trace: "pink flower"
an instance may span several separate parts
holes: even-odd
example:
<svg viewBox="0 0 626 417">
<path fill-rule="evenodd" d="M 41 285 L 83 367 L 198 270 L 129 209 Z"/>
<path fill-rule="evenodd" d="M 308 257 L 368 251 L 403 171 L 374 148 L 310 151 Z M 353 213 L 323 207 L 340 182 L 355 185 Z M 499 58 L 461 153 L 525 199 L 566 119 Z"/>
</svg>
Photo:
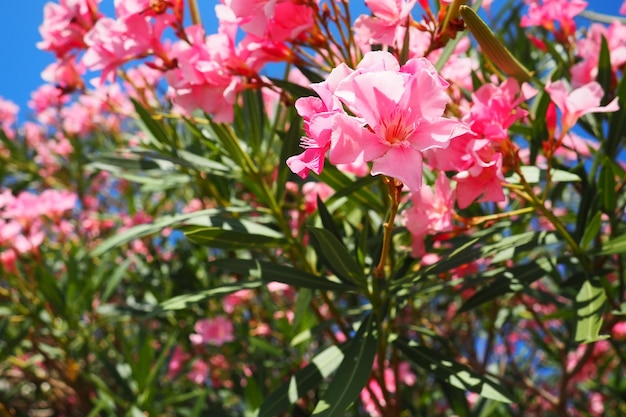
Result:
<svg viewBox="0 0 626 417">
<path fill-rule="evenodd" d="M 191 26 L 185 30 L 190 43 L 180 41 L 171 50 L 172 58 L 177 60 L 178 64 L 177 68 L 166 73 L 166 79 L 174 92 L 174 103 L 179 106 L 185 112 L 190 114 L 196 109 L 200 109 L 210 114 L 214 114 L 214 120 L 218 122 L 227 122 L 232 121 L 234 115 L 233 110 L 237 92 L 243 82 L 241 78 L 232 73 L 231 69 L 242 65 L 237 59 L 234 44 L 234 40 L 224 33 L 215 34 L 205 37 L 204 30 L 199 26 Z"/>
<path fill-rule="evenodd" d="M 574 35 L 576 30 L 575 17 L 586 8 L 588 2 L 581 0 L 541 0 L 541 2 L 537 0 L 533 0 L 529 7 L 527 15 L 523 16 L 520 23 L 522 27 L 539 26 L 543 27 L 553 32 L 558 30 L 554 27 L 558 23 L 560 26 L 560 33 L 566 36 Z"/>
<path fill-rule="evenodd" d="M 305 147 L 315 150 L 314 157 L 320 159 L 328 148 L 330 162 L 334 164 L 350 164 L 362 158 L 365 162 L 373 162 L 372 175 L 382 174 L 399 179 L 412 190 L 420 190 L 422 179 L 422 152 L 429 149 L 447 147 L 450 140 L 468 130 L 459 121 L 442 117 L 449 99 L 445 91 L 448 86 L 447 82 L 437 74 L 432 64 L 426 59 L 410 59 L 402 68 L 393 56 L 386 52 L 368 52 L 354 72 L 342 65 L 331 72 L 328 83 L 316 86 L 322 101 L 308 100 L 318 105 L 317 109 L 309 105 L 305 123 L 309 118 L 309 132 L 315 133 L 304 141 Z M 312 124 L 317 114 L 323 117 L 319 126 Z M 341 106 L 337 106 L 337 98 L 351 111 L 349 115 Z M 300 156 L 299 160 L 306 164 L 315 159 Z M 292 163 L 291 169 L 306 176 L 306 170 L 296 170 Z"/>
<path fill-rule="evenodd" d="M 5 100 L 0 97 L 0 128 L 9 138 L 13 138 L 15 134 L 13 127 L 17 119 L 17 115 L 19 111 L 19 107 L 11 101 Z"/>
<path fill-rule="evenodd" d="M 573 86 L 577 87 L 591 82 L 596 80 L 598 68 L 599 54 L 602 38 L 606 39 L 610 53 L 611 68 L 614 74 L 626 63 L 626 26 L 615 19 L 608 27 L 602 24 L 596 23 L 590 25 L 585 38 L 579 39 L 576 43 L 577 50 L 576 54 L 580 61 L 572 66 L 571 70 Z"/>
<path fill-rule="evenodd" d="M 209 375 L 209 365 L 201 359 L 196 359 L 193 363 L 191 369 L 187 374 L 187 376 L 190 380 L 196 384 L 200 385 L 204 384 Z"/>
<path fill-rule="evenodd" d="M 238 24 L 246 33 L 275 42 L 281 42 L 294 39 L 299 35 L 309 29 L 314 24 L 313 11 L 308 5 L 293 1 L 259 0 L 229 0 L 224 3 L 232 12 Z"/>
<path fill-rule="evenodd" d="M 455 196 L 455 191 L 450 187 L 450 182 L 444 173 L 440 172 L 435 182 L 434 189 L 427 187 L 423 187 L 418 191 L 413 192 L 411 195 L 413 206 L 406 211 L 405 218 L 405 225 L 413 237 L 412 256 L 417 258 L 425 255 L 424 240 L 426 236 L 453 230 L 453 223 Z"/>
<path fill-rule="evenodd" d="M 586 114 L 612 112 L 619 110 L 619 106 L 616 98 L 605 106 L 600 106 L 601 100 L 604 94 L 600 84 L 594 81 L 589 83 L 570 92 L 563 81 L 559 81 L 546 85 L 546 90 L 549 94 L 551 99 L 561 112 L 562 116 L 561 122 L 562 126 L 562 132 L 568 132 L 576 123 L 579 118 Z"/>
<path fill-rule="evenodd" d="M 218 316 L 212 319 L 204 319 L 197 321 L 193 329 L 197 332 L 190 335 L 190 339 L 193 345 L 210 344 L 220 346 L 225 343 L 232 342 L 234 339 L 234 327 L 232 321 L 224 316 Z"/>
<path fill-rule="evenodd" d="M 189 354 L 185 353 L 180 346 L 176 346 L 173 351 L 171 355 L 170 361 L 168 367 L 167 377 L 171 379 L 175 378 L 184 366 L 185 362 L 189 359 Z M 195 377 L 190 379 L 194 380 L 197 375 L 192 375 Z"/>
<path fill-rule="evenodd" d="M 510 78 L 498 86 L 490 83 L 482 86 L 472 95 L 472 106 L 469 114 L 465 116 L 464 121 L 470 125 L 473 132 L 488 139 L 495 140 L 502 140 L 508 138 L 508 128 L 514 123 L 527 115 L 527 111 L 521 108 L 520 104 L 535 95 L 536 91 L 526 84 L 521 88 L 515 79 Z"/>
<path fill-rule="evenodd" d="M 89 48 L 82 58 L 82 62 L 89 70 L 102 70 L 101 79 L 102 84 L 106 80 L 110 81 L 114 78 L 115 72 L 119 66 L 130 60 L 144 57 L 151 53 L 159 56 L 164 54 L 160 39 L 162 33 L 165 28 L 164 22 L 152 24 L 146 17 L 140 15 L 132 15 L 122 20 L 116 20 L 109 18 L 101 18 L 96 24 L 85 36 L 85 42 Z"/>
<path fill-rule="evenodd" d="M 626 1 L 624 1 L 624 2 L 621 6 L 619 10 L 619 13 L 623 15 L 626 15 Z"/>
<path fill-rule="evenodd" d="M 367 5 L 373 13 L 373 16 L 362 15 L 357 18 L 354 24 L 354 30 L 359 41 L 365 45 L 382 44 L 396 46 L 397 41 L 401 47 L 406 26 L 410 24 L 410 19 L 411 11 L 418 0 L 366 0 Z"/>
<path fill-rule="evenodd" d="M 97 4 L 100 0 L 60 0 L 59 4 L 51 2 L 46 3 L 44 7 L 44 20 L 39 30 L 43 40 L 36 45 L 39 49 L 53 52 L 59 57 L 64 57 L 74 49 L 84 49 L 86 46 L 83 40 L 84 35 L 92 28 L 99 16 Z"/>
</svg>

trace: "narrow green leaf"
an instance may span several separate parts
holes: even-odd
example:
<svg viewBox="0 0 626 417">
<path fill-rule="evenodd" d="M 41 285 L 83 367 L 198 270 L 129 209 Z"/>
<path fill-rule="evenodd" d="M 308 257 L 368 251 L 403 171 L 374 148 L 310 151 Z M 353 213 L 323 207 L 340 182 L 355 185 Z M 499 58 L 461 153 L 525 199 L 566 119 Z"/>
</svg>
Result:
<svg viewBox="0 0 626 417">
<path fill-rule="evenodd" d="M 347 291 L 356 289 L 354 285 L 335 282 L 326 279 L 289 266 L 281 265 L 270 262 L 244 259 L 219 259 L 208 264 L 215 267 L 245 276 L 253 278 L 259 279 L 265 282 L 281 282 L 293 286 L 314 289 L 334 291 Z"/>
<path fill-rule="evenodd" d="M 341 234 L 337 226 L 334 221 L 332 216 L 325 204 L 317 194 L 317 201 L 318 213 L 322 222 L 324 229 L 328 231 L 340 242 L 342 241 Z"/>
<path fill-rule="evenodd" d="M 300 150 L 301 118 L 296 113 L 290 121 L 289 130 L 283 135 L 281 135 L 282 143 L 280 153 L 277 178 L 276 179 L 276 201 L 283 201 L 284 199 L 285 186 L 291 172 L 286 162 L 288 158 L 297 154 Z"/>
<path fill-rule="evenodd" d="M 615 160 L 626 143 L 626 77 L 622 76 L 617 89 L 617 95 L 619 107 L 618 111 L 610 114 L 609 117 L 610 121 L 607 139 L 605 143 L 606 154 L 611 160 Z"/>
<path fill-rule="evenodd" d="M 380 198 L 379 198 L 367 188 L 364 188 L 371 183 L 373 179 L 365 177 L 356 181 L 347 176 L 341 172 L 334 166 L 326 166 L 319 177 L 320 181 L 325 183 L 332 187 L 336 192 L 342 196 L 346 196 L 350 195 L 352 199 L 356 200 L 358 203 L 366 206 L 377 212 L 381 213 L 385 211 L 385 208 Z M 373 181 L 377 181 L 379 177 L 374 177 Z M 333 196 L 328 202 L 333 201 Z"/>
<path fill-rule="evenodd" d="M 606 212 L 613 212 L 615 209 L 617 201 L 616 194 L 616 180 L 609 160 L 605 157 L 605 162 L 601 169 L 599 177 L 599 190 L 602 200 L 602 205 Z"/>
<path fill-rule="evenodd" d="M 587 249 L 591 244 L 593 242 L 599 231 L 602 223 L 602 212 L 598 211 L 590 221 L 585 229 L 581 240 L 580 245 L 582 249 Z"/>
<path fill-rule="evenodd" d="M 511 403 L 512 399 L 511 395 L 494 381 L 473 371 L 467 367 L 458 363 L 453 359 L 425 346 L 399 338 L 392 342 L 406 357 L 418 366 L 432 373 L 439 379 L 446 382 L 455 387 L 462 390 L 468 390 L 478 394 L 483 397 L 506 403 Z"/>
<path fill-rule="evenodd" d="M 622 235 L 607 242 L 602 245 L 602 249 L 599 254 L 602 255 L 626 254 L 626 235 Z"/>
<path fill-rule="evenodd" d="M 275 78 L 269 77 L 270 80 L 273 84 L 289 93 L 293 98 L 293 99 L 297 99 L 303 97 L 314 96 L 315 92 L 309 88 L 287 81 Z"/>
<path fill-rule="evenodd" d="M 284 246 L 286 241 L 280 237 L 275 236 L 250 233 L 216 227 L 188 226 L 183 226 L 182 229 L 186 237 L 194 243 L 215 248 L 228 249 L 238 249 L 242 248 L 257 249 L 267 247 L 271 247 Z"/>
<path fill-rule="evenodd" d="M 254 280 L 250 281 L 245 281 L 222 285 L 211 289 L 177 296 L 162 302 L 152 314 L 157 314 L 164 311 L 179 310 L 187 308 L 190 305 L 202 302 L 212 298 L 218 298 L 228 294 L 230 294 L 243 289 L 255 289 L 264 285 L 264 282 L 259 280 Z"/>
<path fill-rule="evenodd" d="M 233 166 L 228 166 L 221 163 L 184 150 L 177 150 L 176 156 L 159 154 L 160 153 L 149 151 L 140 151 L 134 150 L 133 153 L 142 157 L 160 160 L 168 161 L 180 166 L 200 171 L 222 176 L 236 176 L 237 172 L 237 168 Z"/>
<path fill-rule="evenodd" d="M 157 219 L 152 223 L 137 225 L 106 240 L 93 250 L 90 255 L 97 258 L 112 249 L 138 238 L 144 237 L 159 232 L 165 228 L 186 222 L 195 219 L 204 219 L 208 222 L 207 225 L 212 225 L 212 218 L 214 223 L 221 225 L 225 223 L 232 225 L 238 222 L 235 220 L 227 218 L 223 216 L 231 212 L 244 212 L 244 210 L 234 209 L 208 209 L 185 214 L 169 216 L 164 216 Z"/>
<path fill-rule="evenodd" d="M 311 238 L 311 242 L 322 262 L 344 282 L 349 283 L 361 283 L 365 282 L 365 278 L 362 268 L 358 265 L 353 256 L 341 242 L 334 237 L 332 233 L 324 229 L 310 227 L 308 228 Z"/>
<path fill-rule="evenodd" d="M 372 371 L 373 362 L 377 351 L 378 341 L 377 327 L 374 314 L 370 313 L 362 323 L 345 353 L 344 357 L 327 389 L 313 411 L 313 416 L 320 417 L 342 417 L 345 411 L 355 400 L 369 379 Z"/>
<path fill-rule="evenodd" d="M 606 39 L 602 34 L 601 39 L 601 45 L 599 53 L 598 66 L 598 71 L 596 79 L 602 88 L 605 93 L 605 96 L 602 101 L 602 104 L 605 105 L 608 103 L 608 95 L 611 90 L 611 86 L 613 74 L 611 65 L 610 52 L 608 44 Z"/>
<path fill-rule="evenodd" d="M 342 361 L 345 355 L 339 347 L 333 345 L 314 356 L 309 364 L 294 374 L 288 381 L 283 384 L 268 397 L 263 403 L 257 412 L 255 417 L 274 417 L 286 411 L 290 406 L 294 404 L 310 390 L 316 387 L 327 377 L 335 371 Z"/>
<path fill-rule="evenodd" d="M 470 297 L 459 309 L 459 313 L 465 312 L 506 294 L 520 291 L 528 287 L 530 284 L 543 277 L 551 270 L 551 265 L 545 258 L 541 258 L 523 265 L 517 265 L 510 268 L 504 268 L 493 276 L 493 281 Z"/>
<path fill-rule="evenodd" d="M 603 321 L 602 314 L 604 310 L 607 299 L 605 291 L 603 287 L 599 285 L 594 285 L 590 280 L 586 280 L 582 286 L 576 297 L 577 315 L 577 323 L 576 327 L 575 340 L 582 343 L 589 343 L 608 338 L 608 335 L 599 336 Z"/>
<path fill-rule="evenodd" d="M 536 184 L 547 180 L 547 172 L 535 166 L 522 166 L 521 169 L 524 179 L 530 184 Z M 562 170 L 552 169 L 551 171 L 551 180 L 554 182 L 577 182 L 581 181 L 579 176 L 570 172 Z M 521 180 L 515 172 L 512 176 L 507 177 L 507 181 L 512 184 L 519 184 Z"/>
<path fill-rule="evenodd" d="M 163 126 L 153 118 L 149 112 L 137 101 L 131 98 L 135 110 L 139 117 L 138 123 L 143 132 L 145 133 L 152 144 L 157 148 L 162 148 L 162 145 L 169 145 L 170 141 L 167 133 Z"/>
</svg>

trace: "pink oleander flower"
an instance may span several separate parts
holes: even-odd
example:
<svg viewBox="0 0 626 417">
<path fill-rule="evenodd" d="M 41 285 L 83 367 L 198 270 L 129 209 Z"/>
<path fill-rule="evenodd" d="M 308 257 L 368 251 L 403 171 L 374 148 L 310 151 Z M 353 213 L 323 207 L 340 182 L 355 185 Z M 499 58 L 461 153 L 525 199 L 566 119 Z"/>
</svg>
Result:
<svg viewBox="0 0 626 417">
<path fill-rule="evenodd" d="M 576 41 L 576 55 L 581 60 L 571 67 L 572 83 L 574 87 L 578 87 L 596 80 L 599 60 L 599 52 L 601 45 L 602 37 L 606 39 L 610 55 L 611 67 L 614 74 L 626 64 L 626 25 L 616 20 L 615 19 L 608 27 L 602 24 L 594 23 L 590 25 L 585 37 Z"/>
<path fill-rule="evenodd" d="M 619 13 L 623 15 L 626 15 L 626 1 L 624 1 L 619 10 Z"/>
<path fill-rule="evenodd" d="M 500 141 L 508 138 L 508 130 L 511 125 L 527 116 L 528 112 L 520 107 L 521 103 L 536 95 L 536 91 L 526 84 L 521 87 L 515 79 L 510 78 L 498 86 L 490 83 L 482 86 L 472 95 L 472 106 L 469 113 L 462 119 L 470 125 L 472 132 L 491 140 Z"/>
<path fill-rule="evenodd" d="M 180 372 L 183 368 L 185 363 L 189 359 L 190 355 L 184 352 L 180 346 L 176 346 L 172 352 L 168 367 L 167 377 L 171 379 L 175 378 Z M 192 379 L 195 383 L 195 375 L 189 379 Z"/>
<path fill-rule="evenodd" d="M 420 190 L 422 183 L 422 152 L 429 149 L 447 147 L 450 140 L 468 130 L 460 121 L 442 117 L 449 99 L 445 91 L 449 84 L 438 75 L 433 65 L 426 59 L 411 59 L 401 68 L 394 56 L 386 52 L 368 52 L 354 71 L 342 64 L 329 75 L 330 82 L 316 86 L 316 92 L 321 93 L 321 101 L 306 99 L 319 107 L 308 106 L 305 120 L 312 122 L 318 113 L 323 118 L 315 133 L 322 132 L 317 136 L 303 139 L 303 147 L 315 150 L 315 155 L 319 160 L 327 147 L 329 151 L 329 161 L 334 164 L 346 164 L 354 162 L 361 158 L 366 162 L 373 162 L 371 175 L 381 174 L 396 178 L 406 184 L 410 190 Z M 312 161 L 307 151 L 289 160 L 290 168 L 301 175 L 306 175 L 307 165 Z M 350 114 L 337 104 L 337 99 L 349 110 Z M 305 166 L 304 170 L 296 169 Z"/>
<path fill-rule="evenodd" d="M 243 82 L 242 78 L 232 73 L 231 68 L 242 65 L 237 62 L 234 40 L 226 33 L 214 34 L 206 37 L 203 29 L 199 26 L 192 26 L 185 29 L 190 43 L 180 41 L 174 45 L 171 51 L 172 58 L 177 60 L 178 67 L 166 73 L 165 78 L 174 92 L 173 101 L 180 109 L 189 114 L 195 110 L 200 109 L 214 116 L 214 120 L 218 122 L 227 122 L 232 121 L 234 114 L 233 106 L 236 98 L 236 94 L 240 89 Z"/>
<path fill-rule="evenodd" d="M 193 345 L 210 344 L 220 346 L 225 343 L 234 341 L 234 327 L 232 321 L 224 316 L 218 316 L 212 319 L 204 319 L 197 321 L 193 329 L 197 332 L 190 335 L 190 339 Z"/>
<path fill-rule="evenodd" d="M 573 19 L 587 7 L 587 2 L 582 0 L 531 0 L 527 14 L 523 16 L 520 23 L 522 27 L 541 26 L 548 30 L 556 33 L 560 33 L 567 37 L 574 34 L 576 30 L 576 25 Z M 559 29 L 555 28 L 558 23 Z"/>
<path fill-rule="evenodd" d="M 187 377 L 194 383 L 199 385 L 203 385 L 209 376 L 210 369 L 208 364 L 201 359 L 196 359 L 191 366 L 191 370 L 187 373 Z"/>
<path fill-rule="evenodd" d="M 559 80 L 546 86 L 546 90 L 549 94 L 551 99 L 561 112 L 561 124 L 562 132 L 567 132 L 575 125 L 579 118 L 586 114 L 593 113 L 600 113 L 613 112 L 619 110 L 619 105 L 616 98 L 605 106 L 600 106 L 604 92 L 599 83 L 594 81 L 583 86 L 570 91 L 564 82 Z"/>
<path fill-rule="evenodd" d="M 314 23 L 313 10 L 308 5 L 295 1 L 255 0 L 225 0 L 225 6 L 231 10 L 238 26 L 246 33 L 275 42 L 282 42 L 292 40 L 312 27 Z"/>
<path fill-rule="evenodd" d="M 354 24 L 354 29 L 358 42 L 364 46 L 366 45 L 381 44 L 392 46 L 401 46 L 406 28 L 412 22 L 411 12 L 417 1 L 418 0 L 365 0 L 366 4 L 372 12 L 373 16 L 362 15 L 357 18 Z"/>
<path fill-rule="evenodd" d="M 405 213 L 404 223 L 411 234 L 413 239 L 412 252 L 412 256 L 416 258 L 425 255 L 424 238 L 428 235 L 432 235 L 444 232 L 452 231 L 454 227 L 453 223 L 455 198 L 455 191 L 451 188 L 450 181 L 444 173 L 440 172 L 436 180 L 433 188 L 427 187 L 423 187 L 418 191 L 412 192 L 411 197 L 413 205 Z"/>
<path fill-rule="evenodd" d="M 84 84 L 82 76 L 85 72 L 85 68 L 81 63 L 77 63 L 75 57 L 70 57 L 61 59 L 49 65 L 42 71 L 41 75 L 42 79 L 48 83 L 56 86 L 65 92 L 71 92 L 83 88 Z"/>
<path fill-rule="evenodd" d="M 13 127 L 17 120 L 17 116 L 19 111 L 19 107 L 13 102 L 9 100 L 5 100 L 0 97 L 0 129 L 2 129 L 9 139 L 14 138 L 15 134 Z"/>
<path fill-rule="evenodd" d="M 101 18 L 96 24 L 85 36 L 85 42 L 88 48 L 82 59 L 82 63 L 89 69 L 93 71 L 101 70 L 101 83 L 113 80 L 117 68 L 129 60 L 142 58 L 150 54 L 165 56 L 164 48 L 160 40 L 163 31 L 167 25 L 167 21 L 150 22 L 148 17 L 138 14 L 129 16 L 122 20 L 116 20 L 109 18 Z"/>
<path fill-rule="evenodd" d="M 58 4 L 51 2 L 46 3 L 44 7 L 44 20 L 39 30 L 43 40 L 37 43 L 37 47 L 42 50 L 53 52 L 59 57 L 65 57 L 74 49 L 84 49 L 86 45 L 83 39 L 85 34 L 92 28 L 99 17 L 98 8 L 98 4 L 101 0 L 61 0 Z"/>
</svg>

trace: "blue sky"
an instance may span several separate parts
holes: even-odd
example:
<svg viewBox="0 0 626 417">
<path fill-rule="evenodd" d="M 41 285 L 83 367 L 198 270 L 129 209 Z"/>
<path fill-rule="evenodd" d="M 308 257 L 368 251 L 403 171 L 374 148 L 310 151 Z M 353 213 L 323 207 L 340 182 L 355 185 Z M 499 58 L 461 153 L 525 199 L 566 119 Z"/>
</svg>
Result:
<svg viewBox="0 0 626 417">
<path fill-rule="evenodd" d="M 38 28 L 43 18 L 43 10 L 46 0 L 5 0 L 0 13 L 0 39 L 5 39 L 0 46 L 0 55 L 2 59 L 0 66 L 0 97 L 14 101 L 20 106 L 20 118 L 23 120 L 28 117 L 27 103 L 30 97 L 30 92 L 42 84 L 40 76 L 41 71 L 54 60 L 52 54 L 38 50 L 35 45 L 40 39 Z M 600 12 L 611 13 L 616 13 L 623 0 L 589 0 L 589 9 Z M 217 0 L 199 0 L 199 5 L 204 15 L 211 15 Z M 112 10 L 113 0 L 102 0 L 101 7 L 106 11 Z M 355 0 L 360 3 L 364 0 Z"/>
</svg>

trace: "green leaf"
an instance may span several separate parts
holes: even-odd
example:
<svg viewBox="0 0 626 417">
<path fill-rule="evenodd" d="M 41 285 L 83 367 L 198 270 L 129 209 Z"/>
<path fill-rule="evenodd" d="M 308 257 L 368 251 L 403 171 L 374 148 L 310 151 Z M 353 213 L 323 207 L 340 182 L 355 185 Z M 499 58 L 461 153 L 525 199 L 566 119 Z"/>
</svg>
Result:
<svg viewBox="0 0 626 417">
<path fill-rule="evenodd" d="M 168 134 L 164 128 L 163 125 L 156 121 L 146 109 L 137 101 L 131 98 L 135 110 L 139 117 L 138 123 L 141 130 L 145 133 L 152 144 L 157 148 L 163 148 L 163 144 L 170 144 Z"/>
<path fill-rule="evenodd" d="M 149 170 L 157 170 L 162 169 L 160 165 L 151 159 L 140 154 L 136 155 L 130 154 L 102 153 L 100 154 L 96 154 L 88 155 L 88 159 L 93 162 L 98 166 L 98 164 L 105 166 L 108 165 L 126 170 L 146 171 Z"/>
<path fill-rule="evenodd" d="M 588 223 L 584 231 L 583 235 L 581 239 L 580 245 L 582 249 L 587 249 L 591 244 L 597 235 L 600 229 L 602 222 L 602 212 L 598 211 L 594 216 Z"/>
<path fill-rule="evenodd" d="M 183 226 L 182 229 L 186 237 L 194 243 L 215 248 L 228 249 L 256 249 L 268 247 L 284 246 L 286 242 L 284 238 L 274 235 L 266 235 L 244 232 L 217 227 L 189 226 Z"/>
<path fill-rule="evenodd" d="M 160 153 L 149 151 L 143 151 L 133 150 L 132 152 L 135 154 L 145 158 L 168 161 L 183 167 L 222 176 L 234 177 L 238 176 L 237 167 L 233 166 L 228 166 L 221 163 L 184 150 L 176 150 L 176 156 L 158 154 Z"/>
<path fill-rule="evenodd" d="M 473 309 L 494 299 L 513 292 L 518 292 L 526 288 L 532 283 L 548 274 L 552 268 L 550 264 L 545 258 L 542 258 L 523 265 L 517 265 L 510 268 L 504 268 L 497 270 L 493 277 L 493 281 L 485 287 L 478 291 L 466 301 L 459 310 L 460 313 Z"/>
<path fill-rule="evenodd" d="M 602 105 L 606 105 L 608 102 L 608 95 L 611 90 L 611 86 L 613 74 L 611 64 L 609 47 L 606 39 L 602 34 L 601 39 L 601 45 L 599 54 L 598 67 L 598 71 L 596 80 L 600 85 L 605 93 L 605 96 L 602 101 Z"/>
<path fill-rule="evenodd" d="M 546 181 L 547 179 L 547 172 L 535 166 L 522 166 L 520 169 L 525 180 L 530 184 L 534 184 Z M 556 169 L 551 169 L 551 180 L 554 182 L 577 182 L 581 181 L 579 176 L 570 172 Z M 510 184 L 519 184 L 521 180 L 518 175 L 515 173 L 506 179 Z"/>
<path fill-rule="evenodd" d="M 309 88 L 287 81 L 275 78 L 269 77 L 269 79 L 273 84 L 289 93 L 294 98 L 292 99 L 297 99 L 302 97 L 315 96 L 315 92 Z"/>
<path fill-rule="evenodd" d="M 609 115 L 610 120 L 607 140 L 605 143 L 606 154 L 611 160 L 615 160 L 626 142 L 626 77 L 622 76 L 617 89 L 617 95 L 619 107 L 618 111 L 614 112 Z"/>
<path fill-rule="evenodd" d="M 284 412 L 300 398 L 307 394 L 308 391 L 318 386 L 322 381 L 336 370 L 344 358 L 345 355 L 339 347 L 333 345 L 314 356 L 309 364 L 294 374 L 288 381 L 283 384 L 268 397 L 263 403 L 257 412 L 255 417 L 274 417 Z"/>
<path fill-rule="evenodd" d="M 276 201 L 283 201 L 284 199 L 285 186 L 291 172 L 286 162 L 288 158 L 298 153 L 299 150 L 301 126 L 301 118 L 296 113 L 290 121 L 289 129 L 283 136 L 281 134 L 282 142 L 279 160 L 278 171 L 276 182 Z"/>
<path fill-rule="evenodd" d="M 589 343 L 608 338 L 608 335 L 599 336 L 599 333 L 602 326 L 603 320 L 602 314 L 604 310 L 607 299 L 604 287 L 597 285 L 586 279 L 576 297 L 577 317 L 575 340 L 582 343 Z"/>
<path fill-rule="evenodd" d="M 209 263 L 209 265 L 217 268 L 253 278 L 259 279 L 265 282 L 281 282 L 293 286 L 314 289 L 334 291 L 347 291 L 356 289 L 354 285 L 335 282 L 326 279 L 289 266 L 281 265 L 270 262 L 244 259 L 221 259 Z"/>
<path fill-rule="evenodd" d="M 614 211 L 617 203 L 616 194 L 616 182 L 614 173 L 609 160 L 605 157 L 605 162 L 601 169 L 599 177 L 599 192 L 601 196 L 602 205 L 605 211 L 609 213 Z"/>
<path fill-rule="evenodd" d="M 626 235 L 622 235 L 607 242 L 602 245 L 602 249 L 599 254 L 600 255 L 626 254 Z"/>
<path fill-rule="evenodd" d="M 167 300 L 160 303 L 153 313 L 154 315 L 164 311 L 179 310 L 187 308 L 190 305 L 197 304 L 212 298 L 218 298 L 228 294 L 230 294 L 243 289 L 255 289 L 264 285 L 264 282 L 259 280 L 254 280 L 250 281 L 245 281 L 222 285 L 210 289 L 188 294 L 180 295 Z"/>
<path fill-rule="evenodd" d="M 340 243 L 342 239 L 341 234 L 337 226 L 334 221 L 332 216 L 324 202 L 321 199 L 319 195 L 317 195 L 317 201 L 318 213 L 319 215 L 325 230 L 329 231 Z"/>
<path fill-rule="evenodd" d="M 506 403 L 512 403 L 511 395 L 494 381 L 473 371 L 467 367 L 454 361 L 455 360 L 425 346 L 398 337 L 393 343 L 407 358 L 417 365 L 428 371 L 433 373 L 437 378 L 453 386 L 462 390 L 468 390 L 478 394 L 483 397 Z"/>
<path fill-rule="evenodd" d="M 339 279 L 346 283 L 365 283 L 365 278 L 362 269 L 357 263 L 352 255 L 342 243 L 330 232 L 324 229 L 310 227 L 308 228 L 311 238 L 311 242 L 322 261 L 329 269 L 336 274 Z"/>
<path fill-rule="evenodd" d="M 345 411 L 354 401 L 370 378 L 374 359 L 377 351 L 378 341 L 377 327 L 373 312 L 371 312 L 361 324 L 357 333 L 345 353 L 344 357 L 327 389 L 313 411 L 313 416 L 320 417 L 342 417 Z"/>
<path fill-rule="evenodd" d="M 379 213 L 383 213 L 385 208 L 380 198 L 379 198 L 366 187 L 370 182 L 379 180 L 378 176 L 370 178 L 365 177 L 356 181 L 341 172 L 335 167 L 331 165 L 325 167 L 319 177 L 320 181 L 325 183 L 331 187 L 342 196 L 349 196 L 360 204 L 370 208 Z M 328 202 L 333 201 L 333 196 Z"/>
<path fill-rule="evenodd" d="M 245 210 L 239 209 L 208 209 L 185 214 L 169 216 L 164 216 L 157 219 L 152 223 L 138 225 L 133 227 L 106 240 L 93 250 L 90 255 L 93 257 L 98 257 L 112 249 L 129 242 L 135 239 L 144 237 L 159 232 L 165 228 L 192 220 L 203 219 L 210 225 L 226 223 L 230 225 L 235 225 L 242 222 L 224 217 L 224 214 L 236 212 L 245 212 Z M 242 224 L 243 230 L 247 230 Z"/>
</svg>

